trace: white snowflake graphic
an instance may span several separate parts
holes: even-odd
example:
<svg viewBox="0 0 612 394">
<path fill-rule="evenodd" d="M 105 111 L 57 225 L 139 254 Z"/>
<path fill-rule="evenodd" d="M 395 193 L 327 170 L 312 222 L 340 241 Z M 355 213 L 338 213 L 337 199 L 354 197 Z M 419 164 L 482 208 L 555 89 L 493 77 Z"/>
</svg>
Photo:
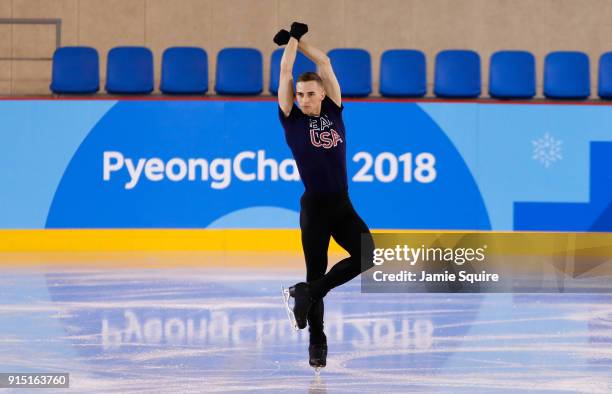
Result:
<svg viewBox="0 0 612 394">
<path fill-rule="evenodd" d="M 532 140 L 533 148 L 533 154 L 532 158 L 540 162 L 547 168 L 553 163 L 557 161 L 562 159 L 561 146 L 563 141 L 557 140 L 551 136 L 547 133 L 545 133 L 544 137 L 536 140 Z"/>
</svg>

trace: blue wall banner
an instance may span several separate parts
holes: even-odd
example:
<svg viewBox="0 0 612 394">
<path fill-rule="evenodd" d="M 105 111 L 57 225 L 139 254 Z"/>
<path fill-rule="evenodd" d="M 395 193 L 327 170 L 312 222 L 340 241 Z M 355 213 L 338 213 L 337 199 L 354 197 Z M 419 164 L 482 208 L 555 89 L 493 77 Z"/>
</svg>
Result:
<svg viewBox="0 0 612 394">
<path fill-rule="evenodd" d="M 0 101 L 0 178 L 3 186 L 0 195 L 0 228 L 298 228 L 299 197 L 304 190 L 278 119 L 276 102 L 267 101 L 93 100 Z M 360 214 L 373 229 L 419 229 L 612 231 L 612 176 L 609 170 L 612 158 L 612 106 L 586 105 L 401 102 L 360 102 L 347 102 L 344 114 L 351 199 Z"/>
</svg>

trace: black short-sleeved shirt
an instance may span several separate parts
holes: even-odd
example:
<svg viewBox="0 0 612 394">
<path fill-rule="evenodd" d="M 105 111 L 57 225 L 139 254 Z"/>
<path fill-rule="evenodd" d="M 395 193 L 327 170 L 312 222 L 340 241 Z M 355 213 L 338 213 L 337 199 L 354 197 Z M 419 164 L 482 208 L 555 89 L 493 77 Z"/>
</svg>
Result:
<svg viewBox="0 0 612 394">
<path fill-rule="evenodd" d="M 307 116 L 294 103 L 289 116 L 286 118 L 279 106 L 279 117 L 285 131 L 286 141 L 292 152 L 306 191 L 317 193 L 332 193 L 347 190 L 346 153 L 346 144 L 345 129 L 342 117 L 343 104 L 339 107 L 327 95 L 322 102 L 320 116 Z"/>
</svg>

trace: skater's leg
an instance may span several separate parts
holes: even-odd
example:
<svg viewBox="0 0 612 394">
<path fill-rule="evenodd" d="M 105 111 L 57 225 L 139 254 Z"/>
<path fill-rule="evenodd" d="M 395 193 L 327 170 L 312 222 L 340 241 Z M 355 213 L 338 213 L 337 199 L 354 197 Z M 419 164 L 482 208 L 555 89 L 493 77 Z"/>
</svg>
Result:
<svg viewBox="0 0 612 394">
<path fill-rule="evenodd" d="M 327 252 L 331 235 L 329 228 L 329 222 L 324 207 L 318 205 L 314 202 L 303 197 L 301 203 L 300 222 L 302 243 L 306 265 L 307 275 L 306 281 L 309 283 L 324 276 L 327 267 Z M 300 328 L 304 328 L 306 324 L 312 302 L 318 303 L 309 292 L 308 286 L 298 284 L 295 286 L 303 296 L 301 300 L 296 297 L 294 311 L 296 319 Z M 320 316 L 317 312 L 311 320 L 315 326 L 320 325 L 322 331 L 322 308 Z M 321 320 L 320 324 L 314 322 L 315 318 Z"/>
<path fill-rule="evenodd" d="M 324 331 L 324 304 L 323 299 L 319 299 L 314 302 L 308 314 L 308 322 L 310 337 L 310 344 L 321 343 L 326 342 Z"/>
<path fill-rule="evenodd" d="M 300 220 L 301 238 L 307 272 L 306 281 L 310 282 L 320 278 L 326 273 L 328 261 L 327 254 L 331 235 L 330 228 L 330 224 L 327 216 L 322 208 L 302 197 L 300 216 Z"/>
<path fill-rule="evenodd" d="M 373 265 L 369 259 L 367 264 L 362 268 L 361 254 L 362 252 L 362 234 L 365 234 L 364 240 L 363 251 L 370 260 L 375 246 L 370 232 L 367 226 L 362 219 L 358 216 L 348 198 L 343 205 L 342 213 L 334 221 L 331 227 L 331 232 L 336 242 L 348 252 L 350 256 L 342 260 L 333 266 L 328 273 L 321 278 L 310 283 L 311 294 L 316 297 L 323 297 L 332 289 L 349 281 L 357 276 L 362 272 L 372 267 Z"/>
</svg>

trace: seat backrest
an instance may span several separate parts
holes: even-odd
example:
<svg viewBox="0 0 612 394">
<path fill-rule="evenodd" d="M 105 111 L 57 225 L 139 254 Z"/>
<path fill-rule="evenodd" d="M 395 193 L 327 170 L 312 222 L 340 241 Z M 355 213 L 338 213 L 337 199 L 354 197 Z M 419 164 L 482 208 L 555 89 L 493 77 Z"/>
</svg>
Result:
<svg viewBox="0 0 612 394">
<path fill-rule="evenodd" d="M 475 98 L 481 95 L 481 75 L 480 56 L 475 51 L 469 50 L 445 50 L 438 53 L 436 57 L 435 64 L 434 94 L 439 97 L 460 98 Z"/>
<path fill-rule="evenodd" d="M 427 91 L 426 78 L 426 59 L 424 53 L 418 50 L 398 49 L 386 50 L 381 56 L 380 73 L 380 91 L 381 95 L 389 97 L 421 97 L 425 95 Z"/>
<path fill-rule="evenodd" d="M 205 50 L 198 47 L 170 47 L 163 51 L 160 89 L 163 93 L 176 94 L 204 94 L 208 89 L 208 58 Z"/>
<path fill-rule="evenodd" d="M 58 94 L 69 93 L 96 93 L 99 89 L 99 58 L 97 50 L 90 47 L 72 46 L 57 48 L 54 53 L 52 64 L 52 81 L 50 87 L 51 91 Z"/>
<path fill-rule="evenodd" d="M 154 87 L 153 62 L 153 56 L 151 50 L 145 47 L 130 46 L 112 48 L 108 53 L 107 64 L 107 70 L 106 89 L 108 93 L 119 94 L 148 94 L 152 92 Z"/>
<path fill-rule="evenodd" d="M 276 95 L 278 91 L 280 72 L 280 64 L 284 49 L 280 48 L 274 51 L 271 56 L 269 89 L 270 93 Z M 300 52 L 297 53 L 293 69 L 293 77 L 294 83 L 301 74 L 305 72 L 316 72 L 316 64 L 313 62 Z"/>
<path fill-rule="evenodd" d="M 215 89 L 218 94 L 227 95 L 256 95 L 261 93 L 263 89 L 263 62 L 261 52 L 254 48 L 224 48 L 219 52 L 217 57 Z"/>
<path fill-rule="evenodd" d="M 598 81 L 598 94 L 600 98 L 605 99 L 612 99 L 612 52 L 608 52 L 601 55 L 599 62 Z"/>
<path fill-rule="evenodd" d="M 586 53 L 575 51 L 556 51 L 548 54 L 545 59 L 544 70 L 544 94 L 547 98 L 556 99 L 584 99 L 589 97 L 590 93 L 590 80 L 589 59 Z"/>
<path fill-rule="evenodd" d="M 523 98 L 533 98 L 536 93 L 536 80 L 535 59 L 534 55 L 526 51 L 498 51 L 491 55 L 489 73 L 489 96 L 496 98 L 516 99 Z"/>
<path fill-rule="evenodd" d="M 349 97 L 366 97 L 372 92 L 372 83 L 371 58 L 369 53 L 365 49 L 349 48 L 341 48 L 329 51 L 328 55 L 330 59 L 335 73 L 340 85 L 342 95 Z"/>
</svg>

